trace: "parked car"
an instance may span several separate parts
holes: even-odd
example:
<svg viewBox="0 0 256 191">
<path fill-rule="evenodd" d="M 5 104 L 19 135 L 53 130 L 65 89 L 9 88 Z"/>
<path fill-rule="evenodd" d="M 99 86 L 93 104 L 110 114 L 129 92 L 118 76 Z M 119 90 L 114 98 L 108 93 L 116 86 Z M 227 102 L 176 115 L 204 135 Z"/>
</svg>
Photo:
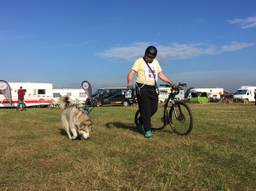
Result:
<svg viewBox="0 0 256 191">
<path fill-rule="evenodd" d="M 93 106 L 110 105 L 120 105 L 127 106 L 131 105 L 136 102 L 135 92 L 134 89 L 130 90 L 126 88 L 118 88 L 114 87 L 116 88 L 102 88 L 97 90 L 92 96 L 92 104 Z"/>
</svg>

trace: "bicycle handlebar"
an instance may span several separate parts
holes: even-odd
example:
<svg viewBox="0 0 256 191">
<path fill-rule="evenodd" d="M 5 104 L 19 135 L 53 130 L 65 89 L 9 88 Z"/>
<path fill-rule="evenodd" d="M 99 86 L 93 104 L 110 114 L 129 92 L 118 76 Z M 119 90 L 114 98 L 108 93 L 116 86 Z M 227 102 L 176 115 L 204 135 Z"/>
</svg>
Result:
<svg viewBox="0 0 256 191">
<path fill-rule="evenodd" d="M 173 84 L 172 83 L 171 88 L 175 90 L 179 90 L 183 88 L 182 87 L 186 86 L 186 83 L 178 83 L 178 85 Z"/>
<path fill-rule="evenodd" d="M 178 83 L 179 88 L 180 87 L 184 87 L 188 85 L 185 83 Z"/>
<path fill-rule="evenodd" d="M 179 94 L 179 93 L 183 86 L 184 87 L 188 84 L 184 83 L 178 83 L 178 85 L 172 84 L 171 87 L 172 89 L 169 95 L 169 97 L 175 96 L 175 95 Z"/>
</svg>

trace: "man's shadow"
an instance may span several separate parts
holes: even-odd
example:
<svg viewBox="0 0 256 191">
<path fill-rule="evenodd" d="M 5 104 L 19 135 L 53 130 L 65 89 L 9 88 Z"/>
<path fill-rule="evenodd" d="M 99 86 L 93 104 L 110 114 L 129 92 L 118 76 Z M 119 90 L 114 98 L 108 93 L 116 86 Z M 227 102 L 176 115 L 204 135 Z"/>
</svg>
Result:
<svg viewBox="0 0 256 191">
<path fill-rule="evenodd" d="M 139 133 L 134 124 L 133 123 L 129 123 L 115 122 L 109 122 L 104 125 L 108 128 L 114 128 L 127 129 L 131 131 L 137 132 Z"/>
<path fill-rule="evenodd" d="M 134 123 L 130 123 L 114 122 L 109 122 L 104 125 L 108 128 L 114 128 L 127 129 L 131 131 L 136 132 L 140 134 L 144 134 L 144 132 L 141 132 L 143 131 L 137 129 Z M 163 127 L 158 127 L 160 128 L 152 128 L 152 131 L 155 132 L 165 132 L 173 134 L 173 131 L 170 131 L 170 128 L 166 127 L 167 128 Z"/>
</svg>

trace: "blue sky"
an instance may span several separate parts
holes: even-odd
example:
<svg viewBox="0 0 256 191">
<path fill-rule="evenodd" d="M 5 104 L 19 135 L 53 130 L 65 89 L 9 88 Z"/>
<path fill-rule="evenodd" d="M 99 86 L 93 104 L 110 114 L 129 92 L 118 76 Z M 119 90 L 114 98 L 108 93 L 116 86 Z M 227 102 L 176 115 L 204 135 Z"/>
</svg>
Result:
<svg viewBox="0 0 256 191">
<path fill-rule="evenodd" d="M 0 79 L 9 81 L 52 82 L 55 87 L 79 87 L 82 80 L 89 80 L 95 88 L 106 86 L 125 86 L 127 74 L 136 58 L 143 55 L 145 48 L 149 45 L 154 45 L 159 49 L 158 59 L 166 75 L 175 82 L 187 82 L 189 86 L 198 87 L 223 87 L 228 90 L 234 90 L 243 85 L 256 85 L 256 1 L 252 0 L 162 0 L 155 1 L 149 0 L 58 0 L 0 0 Z"/>
</svg>

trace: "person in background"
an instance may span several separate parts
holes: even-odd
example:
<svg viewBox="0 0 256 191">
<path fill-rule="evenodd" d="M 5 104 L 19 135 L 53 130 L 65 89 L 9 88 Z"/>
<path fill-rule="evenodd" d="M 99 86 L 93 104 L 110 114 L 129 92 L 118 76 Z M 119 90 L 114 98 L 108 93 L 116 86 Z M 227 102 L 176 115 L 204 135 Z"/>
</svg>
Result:
<svg viewBox="0 0 256 191">
<path fill-rule="evenodd" d="M 132 87 L 132 81 L 135 74 L 137 74 L 137 78 L 135 86 L 136 86 L 136 92 L 138 103 L 139 108 L 141 116 L 140 121 L 142 126 L 136 128 L 141 129 L 144 134 L 145 138 L 151 138 L 152 134 L 151 117 L 156 113 L 158 106 L 158 101 L 157 84 L 156 84 L 158 77 L 165 82 L 175 86 L 171 80 L 164 74 L 157 59 L 156 58 L 157 54 L 157 50 L 155 46 L 150 46 L 146 48 L 144 56 L 136 60 L 127 76 L 127 87 L 130 88 Z"/>
<path fill-rule="evenodd" d="M 256 106 L 256 90 L 255 88 L 254 93 L 255 104 Z"/>
<path fill-rule="evenodd" d="M 26 92 L 25 89 L 21 88 L 23 87 L 21 85 L 17 92 L 18 96 L 18 101 L 17 110 L 20 109 L 20 110 L 24 110 L 25 109 L 25 105 L 24 98 Z"/>
</svg>

